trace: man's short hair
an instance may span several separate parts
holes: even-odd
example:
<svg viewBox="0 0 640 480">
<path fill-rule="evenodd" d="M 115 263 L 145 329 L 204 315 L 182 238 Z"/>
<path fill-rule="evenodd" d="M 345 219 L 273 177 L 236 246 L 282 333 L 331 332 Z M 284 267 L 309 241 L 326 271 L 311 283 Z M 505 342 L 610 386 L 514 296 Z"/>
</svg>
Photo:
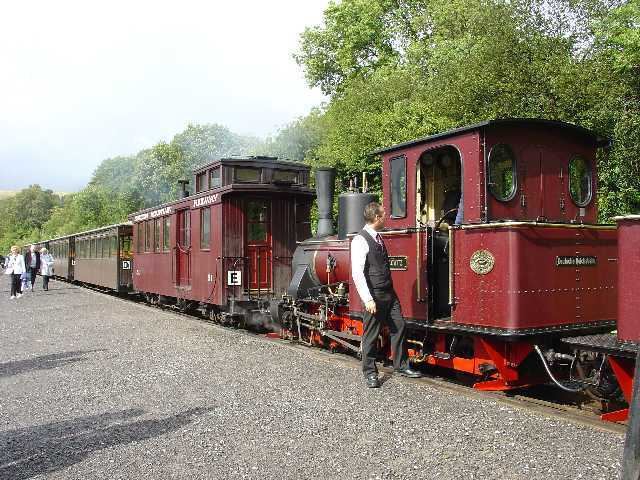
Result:
<svg viewBox="0 0 640 480">
<path fill-rule="evenodd" d="M 371 202 L 365 206 L 364 211 L 364 218 L 367 223 L 372 223 L 376 220 L 376 216 L 380 214 L 381 209 L 381 205 L 376 202 Z"/>
</svg>

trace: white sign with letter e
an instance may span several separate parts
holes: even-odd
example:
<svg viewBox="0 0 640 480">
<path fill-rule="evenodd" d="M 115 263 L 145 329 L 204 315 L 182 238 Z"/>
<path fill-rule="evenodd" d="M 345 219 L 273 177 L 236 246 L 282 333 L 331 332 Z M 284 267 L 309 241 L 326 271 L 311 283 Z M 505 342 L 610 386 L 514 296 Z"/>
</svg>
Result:
<svg viewBox="0 0 640 480">
<path fill-rule="evenodd" d="M 230 286 L 240 286 L 241 284 L 241 271 L 228 271 L 227 281 L 227 285 Z"/>
</svg>

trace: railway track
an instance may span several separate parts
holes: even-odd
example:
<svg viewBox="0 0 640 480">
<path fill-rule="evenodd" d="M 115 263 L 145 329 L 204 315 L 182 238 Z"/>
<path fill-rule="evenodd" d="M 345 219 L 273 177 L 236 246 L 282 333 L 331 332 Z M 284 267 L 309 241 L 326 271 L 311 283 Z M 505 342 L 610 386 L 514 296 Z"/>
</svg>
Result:
<svg viewBox="0 0 640 480">
<path fill-rule="evenodd" d="M 496 392 L 475 390 L 463 381 L 441 374 L 437 371 L 430 370 L 425 377 L 418 379 L 399 378 L 399 381 L 428 385 L 440 391 L 471 398 L 490 399 L 504 405 L 527 410 L 536 413 L 609 432 L 623 434 L 626 430 L 626 423 L 604 422 L 599 417 L 601 410 L 595 401 L 581 403 L 580 405 L 572 404 L 562 397 L 562 393 L 551 387 L 519 390 L 515 392 Z M 132 302 L 141 307 L 171 313 L 188 319 L 206 323 L 217 329 L 261 339 L 268 342 L 276 342 L 284 347 L 303 352 L 317 359 L 328 362 L 339 362 L 359 369 L 360 361 L 352 356 L 308 346 L 289 340 L 274 338 L 258 332 L 221 325 L 199 314 L 181 312 L 177 309 L 148 304 L 139 295 L 122 296 L 110 291 L 85 284 L 73 284 L 125 302 Z M 382 374 L 382 384 L 391 377 L 394 369 L 383 365 L 380 370 Z"/>
</svg>

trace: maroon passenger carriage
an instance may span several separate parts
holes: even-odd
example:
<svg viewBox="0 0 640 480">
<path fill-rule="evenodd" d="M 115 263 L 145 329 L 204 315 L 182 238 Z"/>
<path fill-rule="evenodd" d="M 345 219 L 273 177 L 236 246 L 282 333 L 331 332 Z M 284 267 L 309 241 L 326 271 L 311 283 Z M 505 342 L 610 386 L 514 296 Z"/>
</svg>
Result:
<svg viewBox="0 0 640 480">
<path fill-rule="evenodd" d="M 308 185 L 309 167 L 298 162 L 280 161 L 271 157 L 237 157 L 215 161 L 194 171 L 195 194 L 133 214 L 135 261 L 133 279 L 134 286 L 150 303 L 174 306 L 182 310 L 199 309 L 213 320 L 226 324 L 270 323 L 269 307 L 274 299 L 281 299 L 291 279 L 291 260 L 297 241 L 310 237 L 310 208 L 315 195 Z"/>
<path fill-rule="evenodd" d="M 388 215 L 383 237 L 391 258 L 393 281 L 409 328 L 410 354 L 414 362 L 443 367 L 476 376 L 475 389 L 507 390 L 548 381 L 550 374 L 560 386 L 570 387 L 555 377 L 569 379 L 576 359 L 560 338 L 612 331 L 616 317 L 616 226 L 597 224 L 596 179 L 596 151 L 606 143 L 590 131 L 570 124 L 539 120 L 514 119 L 489 121 L 379 150 L 382 160 L 383 204 Z M 356 191 L 339 196 L 339 235 L 320 227 L 320 237 L 303 242 L 294 255 L 294 277 L 279 312 L 283 336 L 299 337 L 308 343 L 358 351 L 364 310 L 350 275 L 349 245 L 354 234 L 363 227 L 362 208 L 373 196 Z M 332 194 L 318 191 L 319 211 L 329 213 Z M 318 185 L 331 184 L 330 172 L 320 171 Z"/>
</svg>

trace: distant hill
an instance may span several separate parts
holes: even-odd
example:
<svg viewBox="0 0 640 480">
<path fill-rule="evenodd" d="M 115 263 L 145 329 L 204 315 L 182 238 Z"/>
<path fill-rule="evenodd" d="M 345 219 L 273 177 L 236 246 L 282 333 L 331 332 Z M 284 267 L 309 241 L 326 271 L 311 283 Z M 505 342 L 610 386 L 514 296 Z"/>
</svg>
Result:
<svg viewBox="0 0 640 480">
<path fill-rule="evenodd" d="M 19 191 L 5 190 L 0 190 L 0 200 L 14 196 Z"/>
<path fill-rule="evenodd" d="M 6 199 L 11 197 L 15 195 L 20 191 L 18 190 L 0 190 L 0 200 Z M 66 195 L 70 192 L 55 192 L 53 193 L 61 197 Z"/>
</svg>

